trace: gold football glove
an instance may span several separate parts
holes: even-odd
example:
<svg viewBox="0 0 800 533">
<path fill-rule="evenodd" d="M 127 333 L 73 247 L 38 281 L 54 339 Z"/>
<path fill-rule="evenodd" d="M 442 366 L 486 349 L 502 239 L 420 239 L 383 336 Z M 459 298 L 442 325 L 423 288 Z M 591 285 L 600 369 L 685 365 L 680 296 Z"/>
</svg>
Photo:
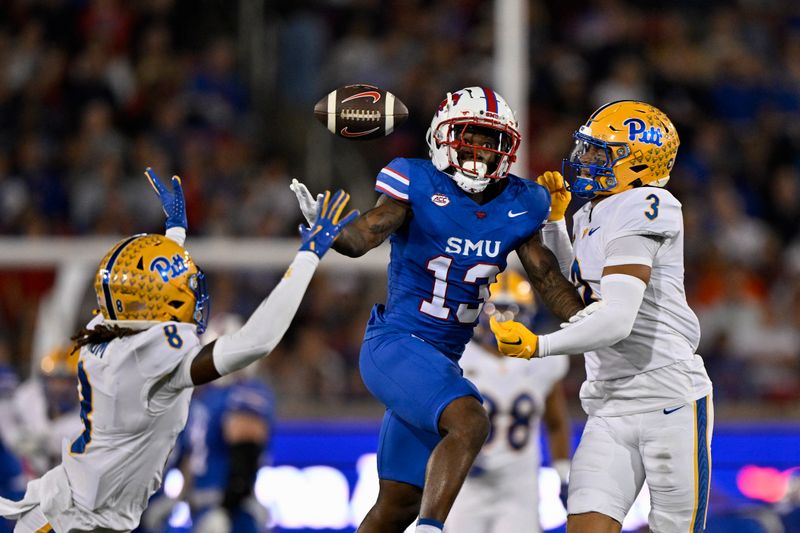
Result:
<svg viewBox="0 0 800 533">
<path fill-rule="evenodd" d="M 496 338 L 498 349 L 504 355 L 517 358 L 529 359 L 533 357 L 537 357 L 536 350 L 538 342 L 538 336 L 529 330 L 521 323 L 513 321 L 498 322 L 494 316 L 490 320 L 490 328 Z"/>
<path fill-rule="evenodd" d="M 536 179 L 537 183 L 547 188 L 551 196 L 551 210 L 547 220 L 551 222 L 563 219 L 568 205 L 571 200 L 571 193 L 566 189 L 564 179 L 559 171 L 547 171 Z"/>
</svg>

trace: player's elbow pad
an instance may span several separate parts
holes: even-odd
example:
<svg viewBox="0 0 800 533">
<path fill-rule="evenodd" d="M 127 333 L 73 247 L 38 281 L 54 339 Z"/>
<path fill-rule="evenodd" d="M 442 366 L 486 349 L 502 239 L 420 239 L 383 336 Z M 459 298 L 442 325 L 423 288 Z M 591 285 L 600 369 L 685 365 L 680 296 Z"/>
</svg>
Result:
<svg viewBox="0 0 800 533">
<path fill-rule="evenodd" d="M 629 336 L 631 332 L 644 296 L 646 285 L 642 280 L 633 276 L 622 274 L 615 274 L 602 277 L 601 282 L 601 294 L 606 305 L 587 317 L 555 333 L 540 336 L 538 349 L 540 356 L 555 354 L 566 354 L 581 353 L 613 345 Z"/>
</svg>

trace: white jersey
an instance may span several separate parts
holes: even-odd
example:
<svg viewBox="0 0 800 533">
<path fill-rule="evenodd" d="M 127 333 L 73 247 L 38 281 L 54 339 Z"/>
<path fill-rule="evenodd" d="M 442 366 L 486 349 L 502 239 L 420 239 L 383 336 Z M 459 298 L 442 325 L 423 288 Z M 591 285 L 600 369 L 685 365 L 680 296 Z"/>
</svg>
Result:
<svg viewBox="0 0 800 533">
<path fill-rule="evenodd" d="M 165 463 L 187 419 L 192 388 L 179 389 L 169 384 L 172 373 L 186 357 L 192 358 L 199 352 L 200 344 L 195 325 L 186 323 L 164 322 L 132 336 L 116 339 L 106 344 L 85 346 L 81 349 L 78 376 L 84 430 L 73 441 L 64 443 L 62 463 L 72 495 L 72 506 L 54 516 L 47 516 L 56 531 L 87 530 L 106 528 L 115 531 L 129 531 L 136 527 L 151 495 L 160 487 Z M 103 321 L 97 317 L 89 327 Z"/>
<path fill-rule="evenodd" d="M 587 379 L 581 390 L 581 400 L 584 408 L 589 415 L 611 416 L 648 411 L 696 400 L 711 393 L 711 386 L 701 358 L 695 354 L 700 339 L 700 330 L 697 318 L 686 302 L 684 283 L 683 249 L 684 235 L 681 205 L 669 191 L 659 188 L 641 187 L 610 196 L 593 206 L 590 201 L 575 213 L 573 221 L 573 243 L 575 258 L 572 268 L 572 279 L 585 299 L 601 299 L 600 282 L 604 267 L 631 263 L 642 264 L 638 258 L 607 257 L 607 246 L 614 240 L 624 236 L 640 235 L 657 239 L 661 244 L 653 261 L 650 279 L 630 335 L 614 345 L 585 353 Z"/>
<path fill-rule="evenodd" d="M 491 422 L 491 433 L 475 462 L 477 469 L 494 470 L 514 464 L 537 471 L 540 464 L 540 427 L 545 408 L 545 401 L 554 385 L 566 375 L 569 366 L 568 357 L 560 356 L 538 359 L 528 361 L 496 355 L 472 340 L 467 345 L 459 363 L 466 377 L 476 385 L 484 398 L 484 406 L 488 411 Z"/>
<path fill-rule="evenodd" d="M 446 529 L 462 533 L 540 533 L 539 507 L 542 503 L 539 498 L 540 438 L 540 427 L 546 400 L 555 383 L 562 379 L 568 370 L 569 361 L 567 355 L 527 361 L 500 356 L 473 341 L 468 344 L 460 361 L 465 376 L 477 386 L 484 398 L 484 406 L 488 411 L 491 422 L 491 432 L 456 499 L 446 523 Z"/>
</svg>

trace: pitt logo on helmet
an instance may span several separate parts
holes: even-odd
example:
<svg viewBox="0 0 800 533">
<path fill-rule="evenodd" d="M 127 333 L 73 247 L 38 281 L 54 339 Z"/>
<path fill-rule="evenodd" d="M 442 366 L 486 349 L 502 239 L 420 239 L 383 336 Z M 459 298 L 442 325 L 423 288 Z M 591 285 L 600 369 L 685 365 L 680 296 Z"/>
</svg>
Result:
<svg viewBox="0 0 800 533">
<path fill-rule="evenodd" d="M 170 321 L 196 323 L 199 334 L 205 330 L 210 306 L 210 301 L 206 291 L 204 274 L 194 263 L 188 252 L 175 242 L 162 235 L 148 235 L 142 234 L 130 237 L 116 244 L 101 261 L 95 280 L 95 289 L 100 311 L 108 323 L 139 329 L 147 328 L 160 322 Z"/>
<path fill-rule="evenodd" d="M 150 271 L 157 271 L 165 283 L 170 279 L 178 276 L 188 271 L 188 267 L 181 255 L 177 254 L 172 257 L 172 263 L 165 257 L 161 256 L 154 259 L 150 265 Z"/>
<path fill-rule="evenodd" d="M 664 187 L 669 179 L 680 141 L 674 126 L 666 114 L 648 103 L 625 100 L 606 104 L 593 113 L 587 122 L 574 134 L 575 146 L 569 158 L 563 160 L 562 171 L 569 190 L 578 197 L 592 198 L 599 194 L 604 195 L 615 194 L 646 185 Z"/>
<path fill-rule="evenodd" d="M 661 128 L 657 128 L 652 125 L 648 130 L 644 121 L 636 118 L 629 118 L 623 122 L 623 125 L 627 126 L 629 132 L 628 139 L 631 141 L 640 141 L 646 144 L 653 144 L 661 147 L 663 134 Z"/>
</svg>

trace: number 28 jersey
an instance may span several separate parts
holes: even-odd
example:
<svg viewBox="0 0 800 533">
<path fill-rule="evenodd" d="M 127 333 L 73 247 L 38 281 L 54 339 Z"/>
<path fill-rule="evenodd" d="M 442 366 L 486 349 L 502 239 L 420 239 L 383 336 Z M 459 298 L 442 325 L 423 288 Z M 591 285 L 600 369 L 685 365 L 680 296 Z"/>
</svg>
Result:
<svg viewBox="0 0 800 533">
<path fill-rule="evenodd" d="M 509 174 L 507 186 L 497 197 L 480 206 L 459 188 L 449 175 L 435 168 L 429 160 L 398 158 L 382 169 L 377 177 L 375 190 L 410 205 L 412 214 L 409 221 L 391 236 L 391 257 L 388 269 L 388 290 L 386 307 L 376 305 L 366 335 L 378 334 L 386 327 L 410 332 L 435 346 L 448 356 L 457 359 L 470 339 L 484 302 L 489 296 L 489 286 L 507 266 L 507 255 L 529 239 L 543 223 L 549 213 L 550 197 L 546 189 L 531 181 Z"/>
</svg>

